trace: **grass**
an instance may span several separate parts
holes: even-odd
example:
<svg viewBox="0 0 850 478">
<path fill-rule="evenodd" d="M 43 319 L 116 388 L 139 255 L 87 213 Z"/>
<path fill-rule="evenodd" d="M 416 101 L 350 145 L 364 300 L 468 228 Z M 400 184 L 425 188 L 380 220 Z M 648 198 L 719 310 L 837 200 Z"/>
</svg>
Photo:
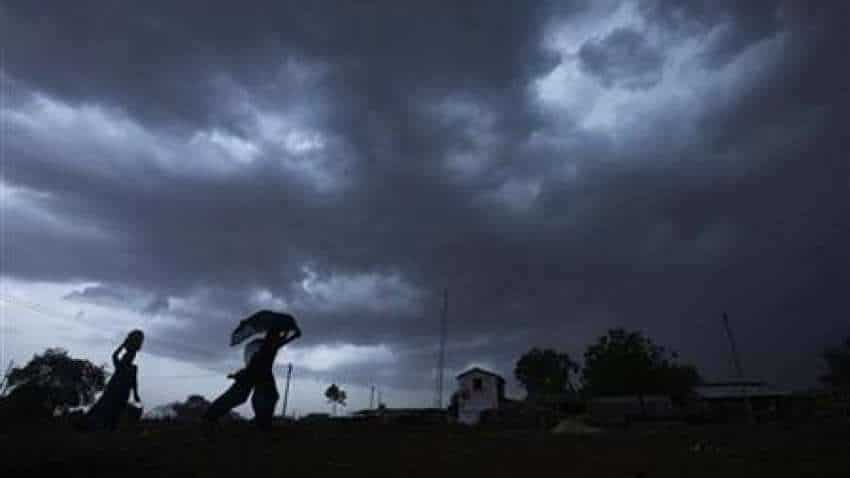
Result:
<svg viewBox="0 0 850 478">
<path fill-rule="evenodd" d="M 246 477 L 250 476 L 431 477 L 455 476 L 520 477 L 552 476 L 591 477 L 747 477 L 850 476 L 850 428 L 846 425 L 773 425 L 657 426 L 605 432 L 594 436 L 557 436 L 541 431 L 514 431 L 495 428 L 421 427 L 343 423 L 281 425 L 265 434 L 244 423 L 228 424 L 209 434 L 199 425 L 144 423 L 134 428 L 112 433 L 78 434 L 65 425 L 51 424 L 0 431 L 0 475 L 5 476 L 117 476 Z"/>
</svg>

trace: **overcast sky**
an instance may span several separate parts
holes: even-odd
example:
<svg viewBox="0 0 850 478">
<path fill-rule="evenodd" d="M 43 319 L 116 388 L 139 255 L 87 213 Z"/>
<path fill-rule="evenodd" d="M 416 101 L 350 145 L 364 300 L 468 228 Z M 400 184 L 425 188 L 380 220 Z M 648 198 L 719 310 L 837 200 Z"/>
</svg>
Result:
<svg viewBox="0 0 850 478">
<path fill-rule="evenodd" d="M 333 380 L 349 388 L 353 409 L 368 403 L 368 386 L 378 384 L 389 406 L 433 404 L 442 288 L 449 288 L 448 377 L 475 363 L 512 377 L 514 360 L 532 346 L 556 347 L 580 359 L 585 347 L 612 326 L 639 329 L 699 367 L 706 379 L 727 379 L 734 373 L 720 315 L 728 310 L 747 375 L 791 388 L 812 385 L 820 371 L 819 350 L 850 333 L 850 164 L 848 160 L 848 7 L 844 1 L 702 1 L 667 0 L 524 2 L 278 2 L 53 2 L 0 0 L 2 107 L 2 275 L 3 361 L 23 362 L 50 345 L 102 364 L 130 328 L 141 327 L 149 336 L 139 360 L 142 397 L 152 406 L 197 392 L 212 398 L 228 384 L 223 375 L 239 365 L 242 350 L 227 347 L 228 334 L 239 319 L 260 308 L 286 310 L 298 317 L 305 336 L 282 352 L 277 363 L 295 362 L 293 407 L 300 412 L 327 409 L 320 392 Z"/>
</svg>

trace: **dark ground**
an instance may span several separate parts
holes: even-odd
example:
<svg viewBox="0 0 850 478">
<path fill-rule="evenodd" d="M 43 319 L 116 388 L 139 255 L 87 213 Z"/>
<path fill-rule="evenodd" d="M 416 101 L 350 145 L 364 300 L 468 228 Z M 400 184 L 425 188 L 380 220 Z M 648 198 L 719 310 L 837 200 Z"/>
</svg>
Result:
<svg viewBox="0 0 850 478">
<path fill-rule="evenodd" d="M 846 425 L 780 425 L 646 426 L 639 429 L 611 431 L 591 436 L 557 436 L 544 432 L 354 424 L 281 425 L 265 435 L 242 423 L 227 425 L 208 435 L 200 426 L 150 423 L 114 433 L 79 434 L 66 425 L 50 424 L 27 428 L 0 429 L 0 476 L 84 476 L 88 477 L 107 476 L 224 476 L 244 478 L 251 476 L 335 476 L 339 478 L 409 476 L 515 477 L 528 478 L 539 476 L 606 477 L 809 477 L 850 477 L 850 428 Z"/>
</svg>

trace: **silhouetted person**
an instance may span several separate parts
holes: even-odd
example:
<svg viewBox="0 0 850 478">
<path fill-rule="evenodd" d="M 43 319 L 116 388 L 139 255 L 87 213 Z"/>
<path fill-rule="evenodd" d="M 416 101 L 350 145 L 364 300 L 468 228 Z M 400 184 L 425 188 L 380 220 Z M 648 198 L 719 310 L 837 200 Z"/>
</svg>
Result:
<svg viewBox="0 0 850 478">
<path fill-rule="evenodd" d="M 290 342 L 301 336 L 301 332 L 296 325 L 292 336 L 282 335 L 282 330 L 278 329 L 268 331 L 259 349 L 250 359 L 246 367 L 227 377 L 235 380 L 232 386 L 213 402 L 204 415 L 204 419 L 210 422 L 215 422 L 234 408 L 246 402 L 252 391 L 252 405 L 255 415 L 255 423 L 261 428 L 270 428 L 275 407 L 279 397 L 273 372 L 273 365 L 279 349 Z"/>
<path fill-rule="evenodd" d="M 136 402 L 141 402 L 138 391 L 137 367 L 133 362 L 137 353 L 141 348 L 144 338 L 143 332 L 139 330 L 134 330 L 128 334 L 124 342 L 113 352 L 112 359 L 115 370 L 100 398 L 89 411 L 86 425 L 91 428 L 104 428 L 110 430 L 116 429 L 123 413 L 126 410 L 131 391 Z M 122 350 L 124 350 L 123 356 L 119 356 Z"/>
</svg>

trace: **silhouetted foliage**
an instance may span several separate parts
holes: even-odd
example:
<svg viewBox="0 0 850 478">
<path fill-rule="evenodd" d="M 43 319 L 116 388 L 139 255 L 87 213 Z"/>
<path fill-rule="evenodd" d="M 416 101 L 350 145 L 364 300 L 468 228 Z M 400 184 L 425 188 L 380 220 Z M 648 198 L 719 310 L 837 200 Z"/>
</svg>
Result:
<svg viewBox="0 0 850 478">
<path fill-rule="evenodd" d="M 664 348 L 655 344 L 639 332 L 629 332 L 623 329 L 611 329 L 607 335 L 599 338 L 596 344 L 590 345 L 584 355 L 585 359 L 583 381 L 586 391 L 595 396 L 665 394 L 681 401 L 701 380 L 694 366 L 675 364 L 676 353 L 668 354 Z"/>
<path fill-rule="evenodd" d="M 203 395 L 191 395 L 183 402 L 174 402 L 158 407 L 151 411 L 149 417 L 157 419 L 191 422 L 200 421 L 211 404 Z M 237 420 L 241 418 L 236 412 L 231 411 L 223 417 L 226 420 Z"/>
<path fill-rule="evenodd" d="M 12 369 L 8 377 L 9 385 L 12 389 L 9 400 L 26 396 L 31 400 L 37 396 L 43 407 L 51 412 L 57 408 L 63 411 L 72 408 L 91 404 L 94 400 L 96 393 L 103 390 L 107 379 L 107 374 L 103 368 L 95 365 L 87 360 L 71 358 L 65 350 L 58 348 L 50 348 L 40 355 L 34 356 L 32 360 L 23 367 Z"/>
<path fill-rule="evenodd" d="M 820 377 L 821 382 L 835 390 L 844 391 L 850 391 L 850 338 L 848 336 L 840 346 L 828 348 L 823 352 L 823 358 L 827 366 L 827 373 Z"/>
<path fill-rule="evenodd" d="M 334 415 L 336 415 L 337 407 L 346 405 L 347 393 L 335 384 L 333 384 L 327 388 L 325 392 L 325 396 L 329 403 L 333 404 L 332 405 Z"/>
<path fill-rule="evenodd" d="M 543 349 L 533 348 L 518 360 L 515 367 L 514 374 L 518 381 L 524 386 L 530 397 L 548 394 L 557 394 L 574 388 L 570 378 L 570 374 L 579 372 L 579 366 L 565 353 L 560 353 L 552 349 Z"/>
</svg>

